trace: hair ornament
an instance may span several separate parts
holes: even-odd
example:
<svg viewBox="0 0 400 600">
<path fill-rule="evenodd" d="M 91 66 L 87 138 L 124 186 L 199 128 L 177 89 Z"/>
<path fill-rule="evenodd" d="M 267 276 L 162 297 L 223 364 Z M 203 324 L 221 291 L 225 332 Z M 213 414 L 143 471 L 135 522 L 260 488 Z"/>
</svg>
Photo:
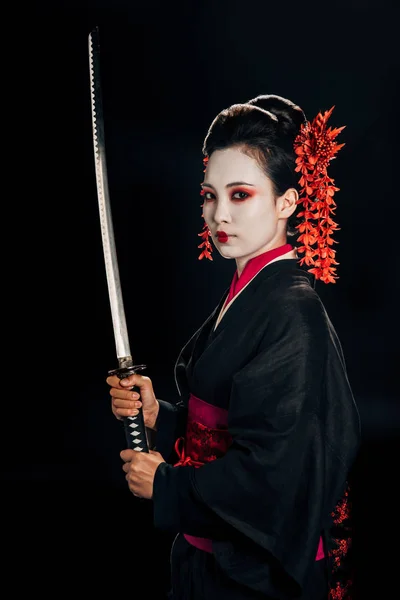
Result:
<svg viewBox="0 0 400 600">
<path fill-rule="evenodd" d="M 332 218 L 335 213 L 336 204 L 333 197 L 335 193 L 341 189 L 334 185 L 334 179 L 328 176 L 327 170 L 330 162 L 345 144 L 337 144 L 335 139 L 345 126 L 332 129 L 327 127 L 327 122 L 333 111 L 334 106 L 329 110 L 318 114 L 313 121 L 302 124 L 294 143 L 294 150 L 297 156 L 295 171 L 301 173 L 299 184 L 301 188 L 298 204 L 302 204 L 304 210 L 298 213 L 297 218 L 303 217 L 302 222 L 295 227 L 301 232 L 297 240 L 303 244 L 296 250 L 304 255 L 298 263 L 313 267 L 307 270 L 325 283 L 334 283 L 337 278 L 335 265 L 339 264 L 335 259 L 336 251 L 331 247 L 336 242 L 331 235 L 340 228 Z"/>
<path fill-rule="evenodd" d="M 197 260 L 201 260 L 206 257 L 209 260 L 214 261 L 211 255 L 212 251 L 212 246 L 209 237 L 211 236 L 211 232 L 208 226 L 204 221 L 204 225 L 202 231 L 197 235 L 203 239 L 202 243 L 197 248 L 203 248 Z M 203 173 L 206 170 L 209 158 L 207 155 L 203 160 L 204 168 Z M 200 195 L 204 197 L 204 190 L 201 190 Z M 204 218 L 204 214 L 200 215 Z M 201 206 L 203 207 L 204 203 Z"/>
</svg>

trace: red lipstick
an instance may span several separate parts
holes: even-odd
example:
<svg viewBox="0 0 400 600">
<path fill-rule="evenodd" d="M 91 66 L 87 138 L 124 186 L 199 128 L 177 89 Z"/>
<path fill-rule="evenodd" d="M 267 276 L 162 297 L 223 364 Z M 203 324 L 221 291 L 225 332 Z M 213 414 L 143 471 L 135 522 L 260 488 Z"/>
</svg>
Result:
<svg viewBox="0 0 400 600">
<path fill-rule="evenodd" d="M 222 243 L 226 243 L 228 240 L 228 236 L 225 232 L 221 231 L 218 231 L 217 233 L 218 241 Z"/>
</svg>

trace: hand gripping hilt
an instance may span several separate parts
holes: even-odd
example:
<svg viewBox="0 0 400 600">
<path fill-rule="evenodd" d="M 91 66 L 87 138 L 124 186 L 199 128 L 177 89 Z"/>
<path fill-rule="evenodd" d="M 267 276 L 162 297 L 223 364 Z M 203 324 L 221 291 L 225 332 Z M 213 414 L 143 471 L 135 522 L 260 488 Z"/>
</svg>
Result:
<svg viewBox="0 0 400 600">
<path fill-rule="evenodd" d="M 139 452 L 149 452 L 149 446 L 141 406 L 137 415 L 123 418 L 123 422 L 126 440 L 129 448 Z M 146 365 L 126 365 L 109 371 L 108 375 L 117 375 L 121 380 L 129 376 L 147 368 Z M 136 386 L 133 386 L 132 390 L 140 394 L 140 388 Z"/>
</svg>

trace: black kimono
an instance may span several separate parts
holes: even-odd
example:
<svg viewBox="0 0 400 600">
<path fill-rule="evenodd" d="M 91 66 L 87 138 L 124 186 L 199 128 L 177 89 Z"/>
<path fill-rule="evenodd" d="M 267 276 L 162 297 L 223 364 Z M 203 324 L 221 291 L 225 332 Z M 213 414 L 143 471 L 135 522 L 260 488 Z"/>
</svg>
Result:
<svg viewBox="0 0 400 600">
<path fill-rule="evenodd" d="M 349 599 L 351 580 L 346 570 L 351 540 L 348 477 L 359 447 L 360 431 L 359 417 L 347 376 L 342 350 L 333 326 L 313 285 L 313 277 L 298 265 L 298 259 L 281 259 L 262 268 L 232 303 L 215 329 L 216 320 L 226 298 L 226 291 L 216 308 L 181 351 L 175 367 L 175 377 L 180 398 L 172 403 L 160 400 L 155 449 L 168 461 L 159 465 L 154 478 L 153 503 L 155 528 L 177 533 L 171 553 L 172 598 L 197 600 L 288 599 Z M 215 409 L 217 416 L 214 426 L 208 428 L 194 417 L 198 405 Z M 192 450 L 202 453 L 202 461 L 179 452 L 190 436 Z M 190 543 L 190 537 L 209 540 L 211 551 L 206 551 Z M 315 560 L 322 539 L 325 558 Z M 188 420 L 190 401 L 194 407 Z"/>
</svg>

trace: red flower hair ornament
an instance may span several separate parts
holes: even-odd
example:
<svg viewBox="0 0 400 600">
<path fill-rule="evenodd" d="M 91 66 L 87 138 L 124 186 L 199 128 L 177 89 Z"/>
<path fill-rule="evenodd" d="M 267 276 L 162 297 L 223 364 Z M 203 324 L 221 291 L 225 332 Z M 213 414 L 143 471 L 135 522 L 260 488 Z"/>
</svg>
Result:
<svg viewBox="0 0 400 600">
<path fill-rule="evenodd" d="M 339 230 L 338 224 L 331 218 L 335 213 L 336 204 L 333 198 L 336 191 L 340 189 L 334 185 L 334 179 L 328 176 L 327 169 L 331 160 L 335 158 L 337 153 L 345 144 L 337 144 L 335 139 L 345 126 L 337 128 L 327 127 L 327 122 L 334 110 L 334 106 L 329 110 L 318 114 L 311 123 L 307 121 L 301 125 L 299 134 L 295 137 L 294 150 L 297 157 L 295 171 L 302 174 L 299 180 L 300 190 L 298 204 L 302 204 L 304 210 L 298 213 L 297 218 L 304 217 L 301 223 L 295 227 L 300 233 L 298 240 L 302 245 L 296 250 L 304 255 L 298 263 L 313 267 L 307 270 L 324 283 L 334 283 L 337 278 L 335 265 L 339 264 L 335 259 L 336 251 L 331 247 L 336 242 L 332 236 L 333 232 Z M 211 232 L 205 222 L 202 232 L 198 234 L 203 240 L 198 247 L 203 249 L 198 260 L 205 258 L 213 260 L 211 256 L 212 248 L 209 238 Z M 206 170 L 208 157 L 202 160 Z M 203 189 L 200 195 L 205 195 Z"/>
<path fill-rule="evenodd" d="M 335 265 L 339 264 L 335 259 L 336 251 L 331 247 L 336 242 L 331 235 L 340 228 L 332 218 L 335 213 L 336 204 L 333 198 L 336 191 L 340 189 L 334 185 L 334 180 L 328 176 L 327 169 L 330 162 L 345 144 L 337 144 L 335 139 L 345 126 L 333 129 L 326 126 L 334 107 L 323 114 L 319 113 L 311 123 L 307 122 L 301 125 L 300 132 L 294 141 L 294 150 L 297 157 L 295 171 L 301 173 L 299 184 L 301 188 L 298 203 L 303 205 L 304 210 L 298 213 L 298 218 L 303 217 L 303 222 L 296 226 L 300 233 L 298 240 L 302 245 L 296 250 L 304 255 L 298 263 L 313 267 L 307 270 L 325 283 L 334 283 L 337 278 Z"/>
<path fill-rule="evenodd" d="M 204 223 L 203 230 L 197 235 L 203 239 L 202 243 L 197 248 L 204 248 L 198 258 L 201 261 L 204 257 L 211 261 L 213 260 L 211 255 L 212 251 L 212 246 L 209 240 L 211 233 L 206 223 Z M 204 168 L 203 173 L 206 170 L 209 157 L 205 157 L 203 160 Z M 204 189 L 199 193 L 204 197 Z M 203 213 L 201 216 L 204 217 Z"/>
</svg>

